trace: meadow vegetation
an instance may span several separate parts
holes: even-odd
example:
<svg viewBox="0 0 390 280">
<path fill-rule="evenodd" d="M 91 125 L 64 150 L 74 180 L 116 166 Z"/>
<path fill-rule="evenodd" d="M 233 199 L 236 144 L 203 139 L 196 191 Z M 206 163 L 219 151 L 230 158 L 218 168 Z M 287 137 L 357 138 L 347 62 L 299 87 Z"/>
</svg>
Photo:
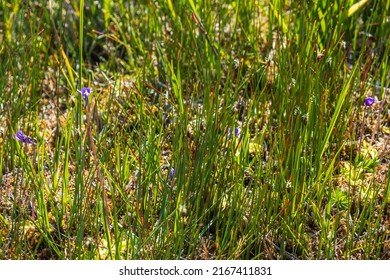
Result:
<svg viewBox="0 0 390 280">
<path fill-rule="evenodd" d="M 390 117 L 388 102 L 390 90 L 390 2 L 379 0 L 296 0 L 201 1 L 193 0 L 99 0 L 95 1 L 71 0 L 28 1 L 9 0 L 0 2 L 0 259 L 390 259 L 390 155 L 389 151 Z"/>
</svg>

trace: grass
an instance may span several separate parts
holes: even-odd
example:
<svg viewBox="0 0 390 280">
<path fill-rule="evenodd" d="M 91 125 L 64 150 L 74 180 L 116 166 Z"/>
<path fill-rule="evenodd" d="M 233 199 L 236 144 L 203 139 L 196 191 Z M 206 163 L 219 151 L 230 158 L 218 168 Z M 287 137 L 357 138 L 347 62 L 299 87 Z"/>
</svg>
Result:
<svg viewBox="0 0 390 280">
<path fill-rule="evenodd" d="M 389 19 L 390 5 L 384 1 L 280 1 L 130 1 L 71 1 L 60 1 L 31 1 L 27 4 L 16 1 L 3 1 L 0 7 L 0 59 L 0 154 L 0 259 L 390 259 L 389 113 L 388 108 L 390 69 Z M 22 143 L 12 136 L 22 130 L 35 144 Z M 86 102 L 79 91 L 87 86 L 93 91 Z M 368 96 L 376 98 L 372 107 L 363 103 Z"/>
</svg>

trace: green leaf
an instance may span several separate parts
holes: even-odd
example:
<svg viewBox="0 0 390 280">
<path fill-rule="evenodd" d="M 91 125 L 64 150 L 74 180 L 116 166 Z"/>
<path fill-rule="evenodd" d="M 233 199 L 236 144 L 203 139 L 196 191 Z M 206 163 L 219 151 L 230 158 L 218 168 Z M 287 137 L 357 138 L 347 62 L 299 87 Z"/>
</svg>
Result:
<svg viewBox="0 0 390 280">
<path fill-rule="evenodd" d="M 362 0 L 357 3 L 356 3 L 349 8 L 348 11 L 348 17 L 352 16 L 355 13 L 361 9 L 364 5 L 368 3 L 368 0 Z"/>
</svg>

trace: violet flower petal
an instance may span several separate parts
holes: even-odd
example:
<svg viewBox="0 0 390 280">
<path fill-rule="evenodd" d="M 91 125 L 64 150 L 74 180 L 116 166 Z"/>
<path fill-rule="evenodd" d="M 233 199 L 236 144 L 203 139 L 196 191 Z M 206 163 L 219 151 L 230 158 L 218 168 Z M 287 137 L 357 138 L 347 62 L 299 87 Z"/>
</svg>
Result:
<svg viewBox="0 0 390 280">
<path fill-rule="evenodd" d="M 171 168 L 170 173 L 170 180 L 173 181 L 176 171 L 174 168 Z"/>
<path fill-rule="evenodd" d="M 366 106 L 371 106 L 375 103 L 375 99 L 371 97 L 366 97 L 364 102 Z"/>
<path fill-rule="evenodd" d="M 235 128 L 235 134 L 237 138 L 240 134 L 240 128 L 238 127 Z"/>
<path fill-rule="evenodd" d="M 80 92 L 80 90 L 78 90 L 80 93 L 83 99 L 85 100 L 87 106 L 89 102 L 89 95 L 92 93 L 92 89 L 87 87 L 83 87 Z"/>
<path fill-rule="evenodd" d="M 20 130 L 18 130 L 18 132 L 16 134 L 12 135 L 13 139 L 15 139 L 23 143 L 28 144 L 35 144 L 35 143 L 31 138 L 27 136 Z"/>
</svg>

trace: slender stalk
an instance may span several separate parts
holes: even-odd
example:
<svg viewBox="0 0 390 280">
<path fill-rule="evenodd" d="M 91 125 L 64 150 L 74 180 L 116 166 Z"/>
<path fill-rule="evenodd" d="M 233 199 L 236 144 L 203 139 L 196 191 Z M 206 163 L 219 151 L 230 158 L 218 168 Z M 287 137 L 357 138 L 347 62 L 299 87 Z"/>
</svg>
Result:
<svg viewBox="0 0 390 280">
<path fill-rule="evenodd" d="M 362 143 L 363 139 L 363 133 L 364 127 L 365 115 L 367 108 L 365 105 L 363 113 L 363 117 L 360 130 L 360 135 L 359 139 L 360 137 L 358 148 L 358 155 L 360 154 L 361 150 Z"/>
<path fill-rule="evenodd" d="M 88 119 L 87 123 L 89 136 L 91 147 L 92 154 L 94 162 L 95 165 L 97 170 L 97 174 L 99 181 L 101 189 L 101 194 L 102 194 L 105 212 L 106 223 L 110 226 L 110 221 L 108 205 L 108 200 L 107 195 L 105 191 L 103 178 L 102 177 L 98 160 L 96 155 L 96 151 L 92 132 L 91 119 L 91 114 L 90 105 L 88 102 L 87 107 L 87 119 Z"/>
</svg>

